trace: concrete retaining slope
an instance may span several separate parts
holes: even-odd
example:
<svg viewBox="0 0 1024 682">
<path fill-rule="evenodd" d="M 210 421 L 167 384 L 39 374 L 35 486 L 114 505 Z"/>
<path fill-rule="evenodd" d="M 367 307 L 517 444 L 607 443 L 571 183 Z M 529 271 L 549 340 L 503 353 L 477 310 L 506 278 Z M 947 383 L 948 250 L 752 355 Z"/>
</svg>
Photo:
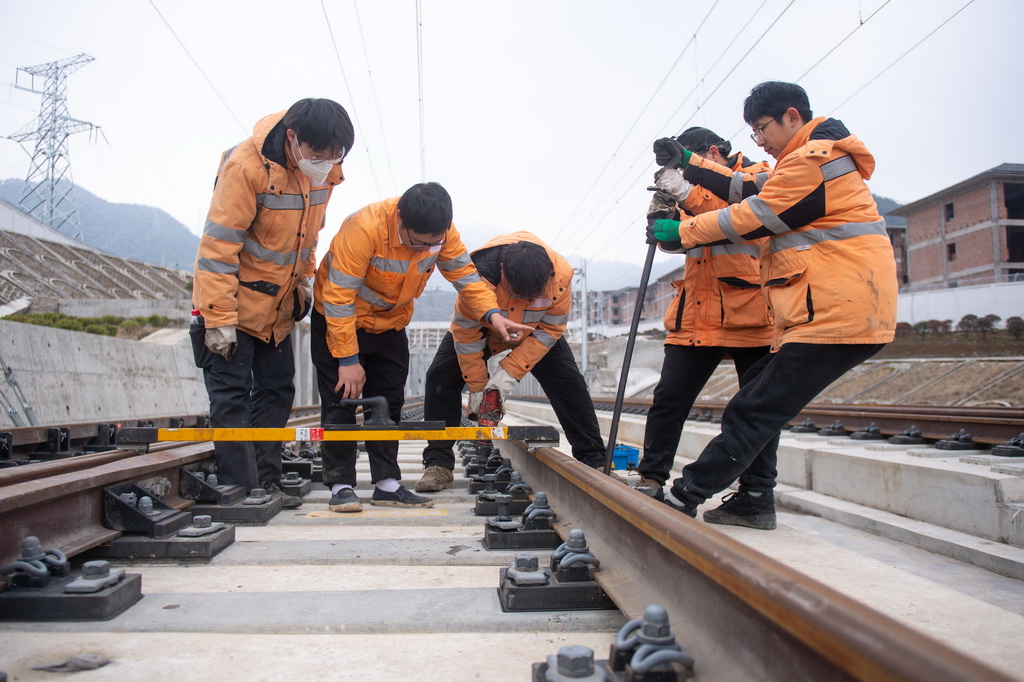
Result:
<svg viewBox="0 0 1024 682">
<path fill-rule="evenodd" d="M 0 320 L 0 358 L 12 369 L 25 397 L 41 424 L 70 423 L 206 413 L 209 407 L 201 372 L 195 367 L 186 330 L 178 330 L 178 337 L 155 344 Z M 18 403 L 9 385 L 3 383 L 0 388 L 10 402 Z M 11 427 L 14 423 L 5 411 L 0 411 L 0 425 Z"/>
</svg>

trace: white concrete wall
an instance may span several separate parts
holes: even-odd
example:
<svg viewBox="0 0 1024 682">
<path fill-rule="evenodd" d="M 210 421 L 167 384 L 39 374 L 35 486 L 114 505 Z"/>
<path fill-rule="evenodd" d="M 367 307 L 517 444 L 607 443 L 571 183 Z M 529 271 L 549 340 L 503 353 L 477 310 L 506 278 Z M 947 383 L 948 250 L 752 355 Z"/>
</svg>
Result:
<svg viewBox="0 0 1024 682">
<path fill-rule="evenodd" d="M 0 202 L 0 229 L 30 236 L 35 238 L 59 243 L 86 249 L 92 248 L 50 228 L 3 202 Z"/>
<path fill-rule="evenodd" d="M 142 316 L 161 315 L 185 324 L 190 321 L 192 306 L 191 300 L 184 298 L 168 300 L 136 299 L 63 299 L 56 302 L 56 312 L 66 315 L 78 317 L 87 317 L 116 316 L 128 318 Z"/>
<path fill-rule="evenodd" d="M 0 358 L 12 369 L 24 395 L 41 424 L 56 424 L 109 420 L 124 420 L 161 416 L 207 413 L 209 405 L 200 370 L 194 366 L 190 344 L 185 330 L 180 330 L 179 338 L 171 343 L 148 343 L 0 320 Z M 0 389 L 11 402 L 17 403 L 10 385 L 0 382 Z M 0 411 L 0 426 L 15 426 L 6 411 Z"/>
<path fill-rule="evenodd" d="M 912 324 L 920 321 L 937 320 L 952 320 L 954 325 L 967 314 L 972 314 L 982 317 L 989 314 L 999 315 L 1004 322 L 1008 317 L 1017 316 L 1024 317 L 1024 282 L 1012 282 L 934 290 L 899 294 L 897 321 Z"/>
</svg>

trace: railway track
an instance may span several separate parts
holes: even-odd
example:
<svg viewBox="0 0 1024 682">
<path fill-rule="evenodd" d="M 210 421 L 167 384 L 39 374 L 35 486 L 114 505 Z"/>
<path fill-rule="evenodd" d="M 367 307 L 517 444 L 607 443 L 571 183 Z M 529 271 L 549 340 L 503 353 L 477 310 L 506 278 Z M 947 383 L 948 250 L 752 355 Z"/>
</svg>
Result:
<svg viewBox="0 0 1024 682">
<path fill-rule="evenodd" d="M 374 635 L 378 656 L 390 661 L 373 680 L 406 671 L 402 679 L 530 679 L 530 666 L 565 644 L 586 644 L 603 659 L 618 627 L 654 603 L 666 608 L 678 643 L 696 659 L 697 679 L 1003 680 L 1004 676 L 701 524 L 693 522 L 550 448 L 528 450 L 509 442 L 501 449 L 534 490 L 547 492 L 558 517 L 555 528 L 564 539 L 573 528 L 584 529 L 589 547 L 602 563 L 595 577 L 619 611 L 508 614 L 497 608 L 498 569 L 509 564 L 515 552 L 485 552 L 479 545 L 484 520 L 471 514 L 472 500 L 461 477 L 458 489 L 438 495 L 435 509 L 391 511 L 369 507 L 359 516 L 326 513 L 327 491 L 314 488 L 302 510 L 280 514 L 264 527 L 237 527 L 237 542 L 207 564 L 188 568 L 125 565 L 143 574 L 143 591 L 151 595 L 109 622 L 83 624 L 0 623 L 0 632 L 22 661 L 91 643 L 113 653 L 116 665 L 90 679 L 122 679 L 125 672 L 147 673 L 147 668 L 122 664 L 141 640 L 162 635 L 170 658 L 177 647 L 197 647 L 196 640 L 174 632 L 229 638 L 243 657 L 252 644 L 256 677 L 292 677 L 310 668 L 298 659 L 268 660 L 257 649 L 293 651 L 276 643 L 284 634 L 308 637 L 310 650 L 324 652 L 324 634 L 350 639 L 330 642 L 349 656 L 322 654 L 339 665 L 362 660 L 364 677 L 372 662 L 349 651 L 361 637 Z M 102 526 L 102 487 L 131 480 L 141 484 L 164 478 L 172 482 L 162 500 L 178 510 L 193 504 L 177 494 L 181 468 L 212 458 L 210 443 L 165 444 L 145 454 L 119 450 L 0 470 L 0 563 L 7 563 L 26 533 L 75 556 L 120 534 Z M 339 567 L 355 572 L 366 589 L 334 590 L 323 587 L 322 572 L 344 583 Z M 403 469 L 414 480 L 420 443 L 402 443 Z M 420 661 L 398 653 L 418 636 Z M 437 654 L 450 645 L 459 650 L 455 660 Z M 368 472 L 360 470 L 361 489 L 369 490 Z M 250 587 L 275 577 L 279 584 Z M 412 589 L 395 589 L 394 579 Z M 238 634 L 253 641 L 239 645 Z"/>
<path fill-rule="evenodd" d="M 909 406 L 811 403 L 791 422 L 790 426 L 799 426 L 809 421 L 818 429 L 833 427 L 838 422 L 838 430 L 852 433 L 875 427 L 885 436 L 897 436 L 909 429 L 917 429 L 921 437 L 929 441 L 945 440 L 963 430 L 970 435 L 974 443 L 985 445 L 997 445 L 1021 436 L 1024 431 L 1024 409 L 1017 407 L 956 407 L 927 405 Z M 703 421 L 712 421 L 721 417 L 728 401 L 697 401 L 689 417 Z M 651 399 L 630 399 L 623 402 L 623 414 L 646 414 L 651 404 Z M 613 410 L 614 401 L 609 398 L 594 398 L 595 407 L 600 410 Z M 532 402 L 548 402 L 544 396 L 515 396 L 521 400 Z"/>
</svg>

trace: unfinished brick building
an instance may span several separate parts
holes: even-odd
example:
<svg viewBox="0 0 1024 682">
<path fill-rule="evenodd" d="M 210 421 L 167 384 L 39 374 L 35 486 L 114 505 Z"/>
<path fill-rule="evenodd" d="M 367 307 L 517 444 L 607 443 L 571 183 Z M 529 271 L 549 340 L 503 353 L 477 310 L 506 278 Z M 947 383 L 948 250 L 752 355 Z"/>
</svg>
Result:
<svg viewBox="0 0 1024 682">
<path fill-rule="evenodd" d="M 894 243 L 901 268 L 900 285 L 915 288 L 945 287 L 1017 281 L 1024 281 L 1024 163 L 1005 163 L 936 193 L 889 212 L 907 219 L 905 244 Z"/>
</svg>

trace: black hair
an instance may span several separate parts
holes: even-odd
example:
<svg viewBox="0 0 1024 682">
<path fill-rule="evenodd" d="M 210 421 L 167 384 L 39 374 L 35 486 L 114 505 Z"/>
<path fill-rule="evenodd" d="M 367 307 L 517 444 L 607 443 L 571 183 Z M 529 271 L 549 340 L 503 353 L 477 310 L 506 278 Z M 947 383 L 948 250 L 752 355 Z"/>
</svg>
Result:
<svg viewBox="0 0 1024 682">
<path fill-rule="evenodd" d="M 764 116 L 769 116 L 776 120 L 790 108 L 795 108 L 805 123 L 809 122 L 813 117 L 813 113 L 810 108 L 808 96 L 803 88 L 798 84 L 774 81 L 769 81 L 758 84 L 754 87 L 744 102 L 743 116 L 746 123 L 752 126 Z"/>
<path fill-rule="evenodd" d="M 411 231 L 420 234 L 435 236 L 444 234 L 452 224 L 453 210 L 450 195 L 444 187 L 434 181 L 414 185 L 404 192 L 397 205 L 404 226 Z"/>
<path fill-rule="evenodd" d="M 305 143 L 316 153 L 326 153 L 331 156 L 343 156 L 351 150 L 354 143 L 354 128 L 347 112 L 341 105 L 329 99 L 307 98 L 298 101 L 289 108 L 282 121 L 285 127 L 294 130 L 298 142 Z"/>
<path fill-rule="evenodd" d="M 723 157 L 728 157 L 731 152 L 731 143 L 723 139 L 718 135 L 710 130 L 702 127 L 691 127 L 676 137 L 676 139 L 683 147 L 692 152 L 698 154 L 702 154 L 708 151 L 711 146 L 716 146 Z"/>
<path fill-rule="evenodd" d="M 506 246 L 502 252 L 501 261 L 503 275 L 513 293 L 522 298 L 535 298 L 544 292 L 548 282 L 555 274 L 553 265 L 545 249 L 541 246 L 531 242 L 521 241 Z"/>
</svg>

